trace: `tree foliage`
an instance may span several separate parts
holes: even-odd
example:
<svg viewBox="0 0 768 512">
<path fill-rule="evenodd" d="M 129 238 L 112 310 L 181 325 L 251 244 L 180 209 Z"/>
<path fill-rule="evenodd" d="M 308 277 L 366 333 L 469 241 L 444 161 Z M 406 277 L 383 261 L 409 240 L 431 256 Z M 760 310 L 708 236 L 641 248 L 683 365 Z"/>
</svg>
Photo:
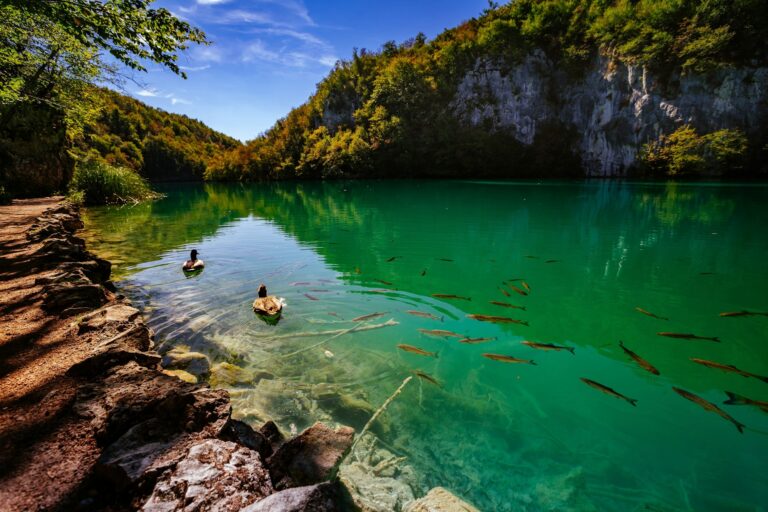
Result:
<svg viewBox="0 0 768 512">
<path fill-rule="evenodd" d="M 560 66 L 578 73 L 599 53 L 632 64 L 647 66 L 661 75 L 706 72 L 729 65 L 752 65 L 768 61 L 768 1 L 755 0 L 516 0 L 501 6 L 492 2 L 479 18 L 471 19 L 427 42 L 422 35 L 401 44 L 386 42 L 378 52 L 355 49 L 350 60 L 340 62 L 321 83 L 307 103 L 292 111 L 256 140 L 216 161 L 206 174 L 209 179 L 259 180 L 302 177 L 483 176 L 519 177 L 580 175 L 579 163 L 571 149 L 575 137 L 564 127 L 555 124 L 537 127 L 537 137 L 531 146 L 522 145 L 509 133 L 492 125 L 464 126 L 450 112 L 459 81 L 471 70 L 481 56 L 510 67 L 533 50 L 542 50 Z"/>
</svg>

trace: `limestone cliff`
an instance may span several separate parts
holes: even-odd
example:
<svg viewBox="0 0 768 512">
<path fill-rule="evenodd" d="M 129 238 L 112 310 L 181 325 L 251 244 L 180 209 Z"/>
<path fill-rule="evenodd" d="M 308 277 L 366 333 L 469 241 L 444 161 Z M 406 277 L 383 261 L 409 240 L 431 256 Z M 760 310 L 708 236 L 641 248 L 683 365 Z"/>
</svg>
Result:
<svg viewBox="0 0 768 512">
<path fill-rule="evenodd" d="M 586 175 L 604 177 L 625 176 L 635 164 L 638 151 L 644 144 L 689 123 L 703 134 L 723 128 L 739 128 L 752 138 L 762 137 L 768 125 L 768 67 L 722 69 L 704 76 L 692 74 L 686 76 L 658 77 L 645 68 L 597 57 L 585 68 L 576 72 L 560 68 L 541 51 L 533 51 L 515 66 L 484 58 L 478 59 L 472 69 L 461 80 L 451 104 L 452 111 L 460 120 L 475 126 L 489 126 L 494 130 L 509 132 L 518 142 L 528 145 L 533 143 L 541 125 L 557 123 L 575 135 L 575 151 L 581 159 Z"/>
</svg>

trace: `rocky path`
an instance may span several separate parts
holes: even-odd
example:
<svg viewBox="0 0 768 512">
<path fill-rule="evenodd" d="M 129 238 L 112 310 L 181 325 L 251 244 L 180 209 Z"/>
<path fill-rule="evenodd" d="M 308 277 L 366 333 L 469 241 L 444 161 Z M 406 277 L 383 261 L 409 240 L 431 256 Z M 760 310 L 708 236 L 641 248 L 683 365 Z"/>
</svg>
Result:
<svg viewBox="0 0 768 512">
<path fill-rule="evenodd" d="M 0 510 L 244 510 L 343 510 L 350 508 L 343 485 L 326 481 L 350 445 L 355 432 L 345 426 L 334 430 L 319 423 L 287 442 L 273 423 L 267 423 L 258 432 L 230 417 L 231 408 L 226 391 L 190 384 L 161 371 L 152 336 L 137 310 L 109 282 L 110 264 L 88 252 L 75 232 L 82 227 L 76 210 L 55 198 L 20 201 L 0 208 Z"/>
</svg>

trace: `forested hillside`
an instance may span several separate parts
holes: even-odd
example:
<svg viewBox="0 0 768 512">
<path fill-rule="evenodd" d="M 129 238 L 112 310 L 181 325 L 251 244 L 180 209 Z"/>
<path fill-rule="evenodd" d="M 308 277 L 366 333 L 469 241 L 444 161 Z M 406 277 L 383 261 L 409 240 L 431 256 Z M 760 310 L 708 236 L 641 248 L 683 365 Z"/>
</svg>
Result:
<svg viewBox="0 0 768 512">
<path fill-rule="evenodd" d="M 682 175 L 756 172 L 756 166 L 765 161 L 765 86 L 768 82 L 768 4 L 763 0 L 613 0 L 517 0 L 503 6 L 491 5 L 481 16 L 444 32 L 429 43 L 422 34 L 400 44 L 387 41 L 379 51 L 356 50 L 349 61 L 340 62 L 306 103 L 279 121 L 266 134 L 233 151 L 207 172 L 207 178 L 244 180 L 331 177 L 454 176 L 546 177 L 550 176 L 625 175 L 630 171 Z"/>
<path fill-rule="evenodd" d="M 99 113 L 85 126 L 82 136 L 77 139 L 75 153 L 82 159 L 91 158 L 102 159 L 111 165 L 131 168 L 152 181 L 201 180 L 208 165 L 221 153 L 241 145 L 235 139 L 213 130 L 198 120 L 150 107 L 139 101 L 103 88 L 98 94 Z"/>
</svg>

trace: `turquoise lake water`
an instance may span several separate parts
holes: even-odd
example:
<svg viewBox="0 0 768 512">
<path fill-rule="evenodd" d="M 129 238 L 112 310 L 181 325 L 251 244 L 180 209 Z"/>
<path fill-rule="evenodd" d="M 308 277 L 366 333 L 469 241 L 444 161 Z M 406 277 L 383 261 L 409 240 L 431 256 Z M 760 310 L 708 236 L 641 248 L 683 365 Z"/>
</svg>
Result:
<svg viewBox="0 0 768 512">
<path fill-rule="evenodd" d="M 721 317 L 719 313 L 737 311 L 768 312 L 768 186 L 757 185 L 596 182 L 563 183 L 451 181 L 175 185 L 163 190 L 167 197 L 149 205 L 87 209 L 85 216 L 89 249 L 113 261 L 118 287 L 144 311 L 162 349 L 180 345 L 244 369 L 253 379 L 229 383 L 235 416 L 256 425 L 273 418 L 285 432 L 299 431 L 316 421 L 337 421 L 361 429 L 370 414 L 414 371 L 423 371 L 440 385 L 414 377 L 372 428 L 382 444 L 414 470 L 402 474 L 417 496 L 440 484 L 484 510 L 627 510 L 764 511 L 768 505 L 768 413 L 752 405 L 725 405 L 726 391 L 768 402 L 768 382 L 696 364 L 691 357 L 722 363 L 768 377 L 768 315 Z M 264 324 L 250 309 L 260 282 L 288 303 L 277 326 Z M 677 394 L 673 385 L 703 398 L 745 425 L 743 434 L 730 421 Z M 207 268 L 196 277 L 186 278 L 179 267 L 195 247 Z M 474 344 L 424 334 L 417 329 L 440 329 L 490 341 Z M 660 376 L 647 372 L 621 350 L 619 340 L 659 370 Z M 637 402 L 636 406 L 586 385 L 581 378 L 594 380 Z M 537 350 L 520 343 L 525 340 L 573 347 L 575 352 Z M 480 322 L 469 314 L 504 316 L 529 324 Z M 720 338 L 720 342 L 662 337 L 660 331 Z M 536 364 L 506 363 L 483 357 L 484 353 L 513 356 Z M 418 355 L 396 348 L 401 343 L 437 353 L 437 357 Z M 386 313 L 370 320 L 350 321 L 370 313 Z M 413 316 L 408 310 L 430 313 L 438 319 Z M 472 300 L 437 298 L 434 294 L 458 295 Z M 526 309 L 507 308 L 490 302 L 506 302 Z M 669 320 L 641 314 L 638 307 Z"/>
</svg>

